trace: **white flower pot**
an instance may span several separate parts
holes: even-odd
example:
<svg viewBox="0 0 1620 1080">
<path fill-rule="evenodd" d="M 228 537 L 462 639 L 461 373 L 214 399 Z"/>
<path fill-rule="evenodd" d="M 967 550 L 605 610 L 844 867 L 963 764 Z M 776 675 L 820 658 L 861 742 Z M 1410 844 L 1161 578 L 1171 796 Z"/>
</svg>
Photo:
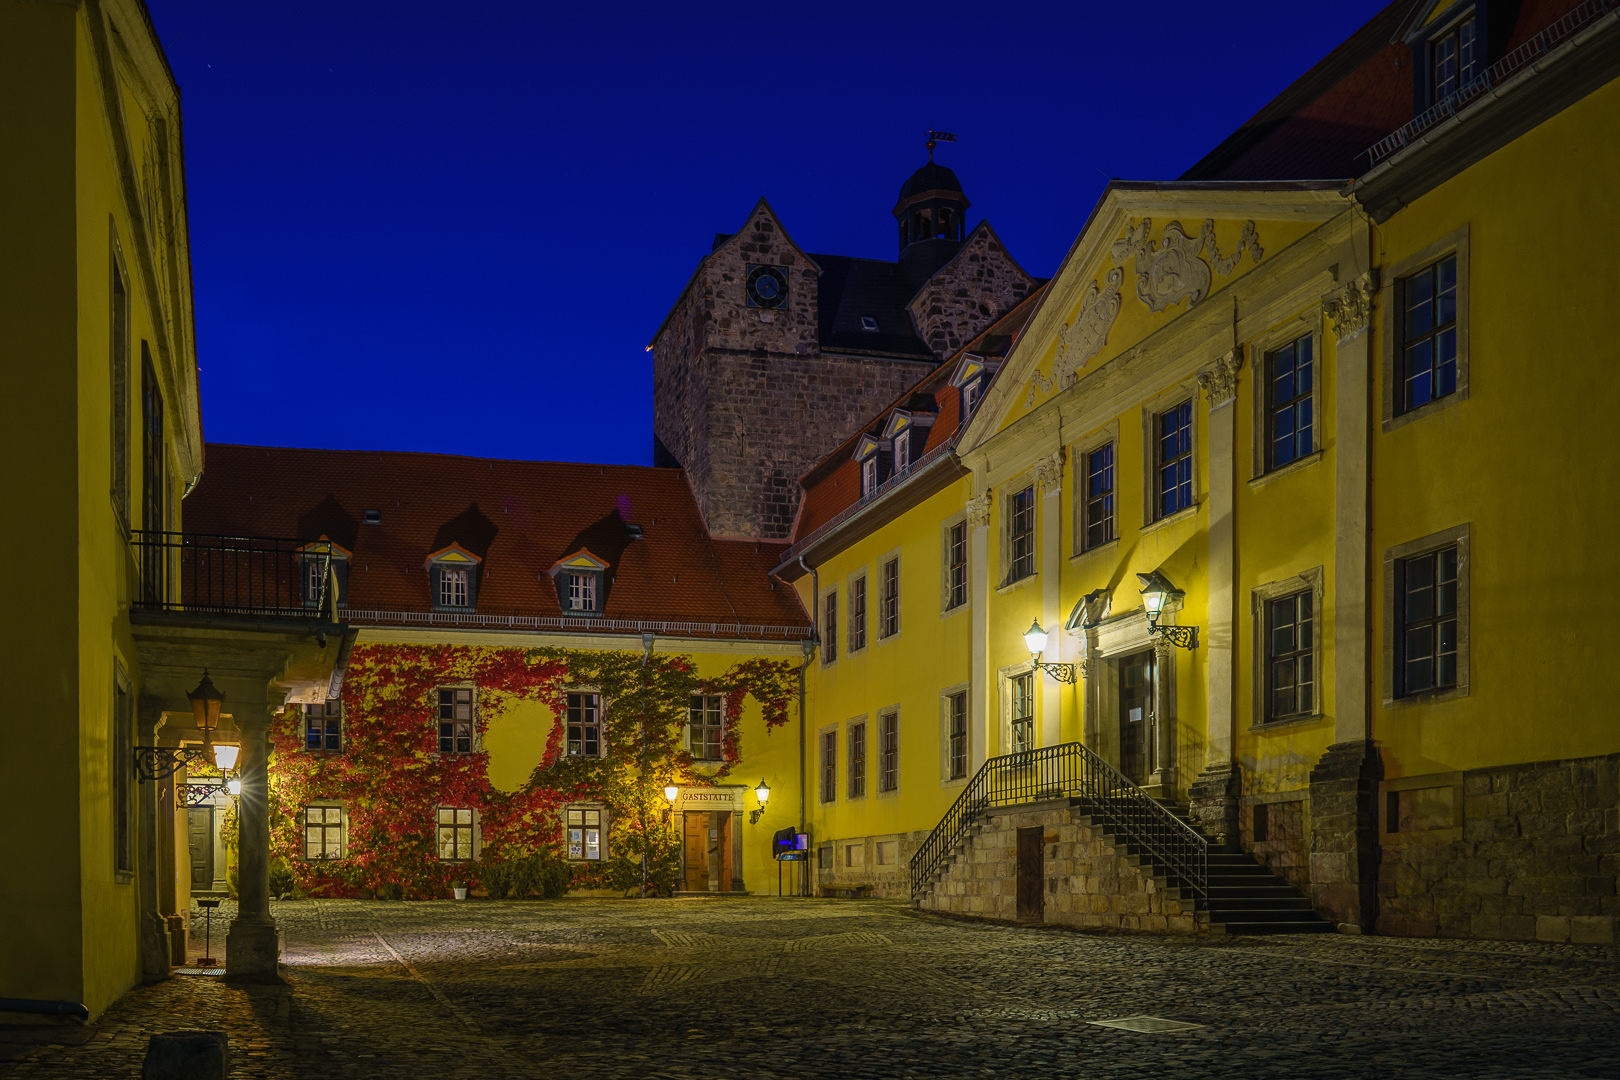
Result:
<svg viewBox="0 0 1620 1080">
<path fill-rule="evenodd" d="M 453 888 L 454 898 L 457 900 L 465 900 L 467 897 L 468 889 L 464 887 Z"/>
</svg>

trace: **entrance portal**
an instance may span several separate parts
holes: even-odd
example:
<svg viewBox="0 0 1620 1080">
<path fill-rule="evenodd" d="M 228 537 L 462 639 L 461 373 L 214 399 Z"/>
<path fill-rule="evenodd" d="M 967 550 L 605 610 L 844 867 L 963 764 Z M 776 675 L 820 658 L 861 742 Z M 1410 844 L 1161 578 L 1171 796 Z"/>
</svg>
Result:
<svg viewBox="0 0 1620 1080">
<path fill-rule="evenodd" d="M 683 837 L 684 857 L 684 890 L 694 892 L 712 891 L 719 892 L 732 891 L 733 881 L 732 823 L 734 815 L 730 812 L 688 811 L 684 813 Z"/>
<path fill-rule="evenodd" d="M 1120 704 L 1119 731 L 1119 770 L 1134 783 L 1140 784 L 1146 781 L 1148 769 L 1147 750 L 1151 734 L 1155 654 L 1150 650 L 1122 659 L 1119 664 L 1120 676 L 1119 700 Z"/>
<path fill-rule="evenodd" d="M 214 811 L 212 807 L 196 807 L 189 810 L 188 831 L 191 872 L 191 890 L 196 891 L 212 891 L 214 884 L 214 834 L 213 825 Z"/>
</svg>

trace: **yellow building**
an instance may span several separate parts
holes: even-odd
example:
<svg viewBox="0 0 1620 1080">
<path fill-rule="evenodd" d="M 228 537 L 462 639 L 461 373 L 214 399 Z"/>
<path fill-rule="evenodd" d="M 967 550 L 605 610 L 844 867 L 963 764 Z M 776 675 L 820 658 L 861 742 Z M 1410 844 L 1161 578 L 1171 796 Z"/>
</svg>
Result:
<svg viewBox="0 0 1620 1080">
<path fill-rule="evenodd" d="M 178 91 L 142 5 L 128 0 L 98 3 L 0 4 L 0 83 L 10 104 L 0 128 L 8 168 L 0 185 L 5 257 L 0 319 L 7 328 L 4 366 L 18 407 L 5 427 L 4 503 L 11 512 L 3 541 L 16 581 L 0 662 L 16 694 L 7 714 L 12 736 L 0 761 L 0 805 L 15 827 L 14 870 L 0 878 L 0 994 L 13 1021 L 46 1015 L 95 1015 L 139 980 L 168 977 L 174 940 L 183 952 L 184 892 L 176 902 L 184 821 L 176 813 L 174 768 L 207 755 L 182 744 L 242 743 L 245 896 L 233 935 L 233 977 L 274 977 L 275 937 L 258 883 L 262 860 L 264 744 L 250 736 L 270 724 L 269 707 L 329 679 L 342 630 L 316 644 L 319 609 L 289 617 L 262 588 L 252 600 L 199 596 L 195 558 L 178 535 L 181 499 L 202 471 L 202 453 Z M 187 696 L 209 667 L 226 698 L 225 713 L 211 733 L 197 729 Z M 220 571 L 240 557 L 219 552 L 212 565 Z M 263 584 L 244 562 L 242 581 Z"/>
<path fill-rule="evenodd" d="M 936 460 L 900 465 L 898 406 L 807 477 L 806 509 L 781 567 L 820 619 L 806 747 L 821 884 L 910 893 L 926 906 L 991 915 L 1164 929 L 1322 929 L 1584 941 L 1614 940 L 1618 736 L 1586 671 L 1599 663 L 1580 614 L 1615 591 L 1600 557 L 1609 458 L 1597 418 L 1615 401 L 1604 315 L 1619 299 L 1615 274 L 1590 273 L 1549 237 L 1589 234 L 1620 218 L 1602 197 L 1619 105 L 1620 17 L 1592 3 L 1551 12 L 1444 3 L 1391 6 L 1175 183 L 1111 183 L 954 444 Z M 838 513 L 806 517 L 837 483 L 845 494 Z M 968 347 L 952 374 L 996 364 Z"/>
</svg>

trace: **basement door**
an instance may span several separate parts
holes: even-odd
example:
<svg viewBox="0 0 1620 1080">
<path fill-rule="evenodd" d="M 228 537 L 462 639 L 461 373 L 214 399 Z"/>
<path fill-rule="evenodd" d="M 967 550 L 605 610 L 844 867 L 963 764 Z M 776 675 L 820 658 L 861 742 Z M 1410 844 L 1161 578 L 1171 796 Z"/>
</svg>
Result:
<svg viewBox="0 0 1620 1080">
<path fill-rule="evenodd" d="M 191 890 L 196 891 L 211 891 L 214 884 L 214 840 L 213 819 L 214 811 L 212 807 L 190 808 L 188 818 L 188 835 L 191 870 Z"/>
<path fill-rule="evenodd" d="M 1151 721 L 1154 672 L 1154 654 L 1151 650 L 1125 658 L 1119 663 L 1120 679 L 1119 697 L 1120 707 L 1119 727 L 1120 771 L 1134 783 L 1142 784 L 1147 778 L 1147 749 Z"/>
<path fill-rule="evenodd" d="M 1017 918 L 1021 920 L 1044 921 L 1044 826 L 1035 826 L 1017 829 Z"/>
</svg>

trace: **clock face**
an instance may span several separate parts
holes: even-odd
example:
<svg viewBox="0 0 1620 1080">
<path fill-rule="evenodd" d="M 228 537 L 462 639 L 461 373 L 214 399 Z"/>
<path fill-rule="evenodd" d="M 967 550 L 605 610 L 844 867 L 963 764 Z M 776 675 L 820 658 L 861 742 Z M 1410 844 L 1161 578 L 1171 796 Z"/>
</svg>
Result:
<svg viewBox="0 0 1620 1080">
<path fill-rule="evenodd" d="M 747 307 L 774 309 L 785 305 L 787 297 L 787 280 L 784 268 L 776 266 L 749 264 L 746 283 Z"/>
</svg>

